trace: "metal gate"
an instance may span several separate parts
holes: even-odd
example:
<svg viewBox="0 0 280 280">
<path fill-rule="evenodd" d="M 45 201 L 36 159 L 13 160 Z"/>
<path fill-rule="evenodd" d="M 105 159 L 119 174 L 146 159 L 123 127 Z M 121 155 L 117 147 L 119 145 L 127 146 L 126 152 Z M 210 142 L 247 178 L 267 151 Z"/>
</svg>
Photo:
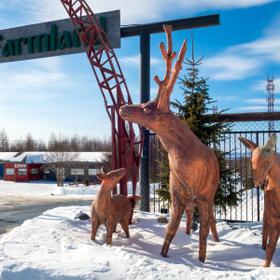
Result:
<svg viewBox="0 0 280 280">
<path fill-rule="evenodd" d="M 263 190 L 254 187 L 251 174 L 251 151 L 241 144 L 241 142 L 237 138 L 241 136 L 251 140 L 259 145 L 264 145 L 272 133 L 276 133 L 279 139 L 276 148 L 276 152 L 280 147 L 280 121 L 275 121 L 275 126 L 278 130 L 272 131 L 268 131 L 266 121 L 261 121 L 257 122 L 245 122 L 236 124 L 232 124 L 231 130 L 222 134 L 219 144 L 219 149 L 225 153 L 227 165 L 234 170 L 233 175 L 238 182 L 236 187 L 238 191 L 241 191 L 240 200 L 237 207 L 228 207 L 225 212 L 219 207 L 215 207 L 216 218 L 221 220 L 244 221 L 258 221 L 262 220 L 264 203 L 263 205 Z M 150 139 L 150 171 L 151 193 L 151 211 L 160 212 L 162 208 L 166 208 L 166 203 L 160 199 L 156 191 L 159 187 L 161 183 L 161 173 L 158 162 L 161 160 L 160 144 L 155 134 L 151 134 Z"/>
</svg>

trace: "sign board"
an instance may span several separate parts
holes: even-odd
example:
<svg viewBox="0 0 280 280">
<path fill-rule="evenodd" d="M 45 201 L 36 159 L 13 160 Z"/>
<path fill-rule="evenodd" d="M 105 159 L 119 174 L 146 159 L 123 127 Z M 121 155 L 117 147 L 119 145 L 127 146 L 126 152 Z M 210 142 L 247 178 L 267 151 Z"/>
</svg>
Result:
<svg viewBox="0 0 280 280">
<path fill-rule="evenodd" d="M 0 32 L 0 63 L 32 59 L 71 54 L 85 52 L 82 46 L 77 33 L 70 19 L 61 20 L 25 26 L 2 30 Z M 96 14 L 96 16 L 107 35 L 111 45 L 114 48 L 120 48 L 120 10 L 113 11 Z"/>
<path fill-rule="evenodd" d="M 71 169 L 71 175 L 84 175 L 84 169 Z"/>
<path fill-rule="evenodd" d="M 100 173 L 100 169 L 88 169 L 88 175 L 95 175 L 99 173 Z"/>
<path fill-rule="evenodd" d="M 15 166 L 14 164 L 15 168 L 26 168 L 27 167 L 26 164 L 15 164 Z"/>
</svg>

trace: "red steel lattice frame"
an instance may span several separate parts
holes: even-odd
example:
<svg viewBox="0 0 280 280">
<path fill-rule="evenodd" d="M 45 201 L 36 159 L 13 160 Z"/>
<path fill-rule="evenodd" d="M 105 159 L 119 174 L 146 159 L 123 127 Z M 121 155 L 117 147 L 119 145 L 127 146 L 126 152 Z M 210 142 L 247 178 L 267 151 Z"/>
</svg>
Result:
<svg viewBox="0 0 280 280">
<path fill-rule="evenodd" d="M 120 181 L 120 193 L 127 196 L 127 182 L 129 177 L 131 177 L 133 188 L 133 195 L 135 195 L 139 172 L 140 158 L 143 144 L 141 130 L 139 127 L 139 139 L 137 140 L 132 123 L 122 120 L 119 114 L 119 109 L 124 103 L 132 104 L 132 102 L 125 79 L 114 51 L 103 29 L 99 23 L 93 12 L 85 0 L 61 0 L 62 3 L 78 33 L 80 39 L 84 47 L 104 99 L 106 110 L 111 122 L 112 128 L 112 157 L 113 169 L 124 167 L 128 170 L 127 175 Z M 96 47 L 96 42 L 98 42 L 98 50 Z"/>
</svg>

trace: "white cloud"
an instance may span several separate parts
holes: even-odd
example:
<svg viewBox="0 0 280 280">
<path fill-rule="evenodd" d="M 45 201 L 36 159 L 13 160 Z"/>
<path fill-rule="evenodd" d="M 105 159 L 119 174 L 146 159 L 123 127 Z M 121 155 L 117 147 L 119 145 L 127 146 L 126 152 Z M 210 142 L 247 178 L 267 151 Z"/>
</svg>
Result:
<svg viewBox="0 0 280 280">
<path fill-rule="evenodd" d="M 263 106 L 267 105 L 267 102 L 265 98 L 251 98 L 253 99 L 248 99 L 244 100 L 244 102 L 249 103 L 251 103 L 255 105 L 263 105 Z"/>
<path fill-rule="evenodd" d="M 264 106 L 258 105 L 253 105 L 251 106 L 243 106 L 236 108 L 236 110 L 234 111 L 241 112 L 267 112 L 267 106 L 263 105 Z M 280 111 L 280 106 L 276 106 L 274 107 L 275 111 Z"/>
<path fill-rule="evenodd" d="M 202 9 L 226 9 L 243 8 L 247 8 L 253 6 L 257 6 L 267 4 L 271 2 L 276 2 L 272 0 L 238 0 L 234 1 L 228 0 L 221 0 L 217 1 L 209 0 L 189 1 L 181 0 L 179 1 L 181 5 L 181 6 L 192 10 L 193 11 L 197 11 Z"/>
<path fill-rule="evenodd" d="M 226 102 L 235 101 L 240 98 L 236 95 L 232 95 L 230 96 L 216 96 L 215 95 L 214 100 L 219 101 L 228 101 Z"/>
<path fill-rule="evenodd" d="M 16 113 L 18 109 L 30 103 L 34 104 L 40 102 L 44 102 L 52 100 L 59 100 L 60 96 L 59 92 L 63 93 L 68 91 L 69 87 L 73 86 L 73 78 L 72 80 L 68 78 L 68 74 L 64 74 L 61 58 L 44 58 L 46 59 L 24 61 L 24 62 L 9 63 L 0 64 L 0 92 L 3 92 L 0 96 L 0 102 L 4 108 L 10 108 L 12 103 Z M 3 110 L 1 110 L 1 115 L 3 116 Z M 37 108 L 32 109 L 38 112 Z M 11 121 L 10 117 L 9 121 Z"/>
<path fill-rule="evenodd" d="M 252 86 L 252 89 L 256 91 L 260 91 L 264 93 L 267 92 L 266 89 L 267 82 L 266 80 L 262 80 L 257 82 Z M 279 94 L 280 92 L 280 78 L 276 78 L 275 80 L 274 78 L 275 92 L 277 94 Z"/>
<path fill-rule="evenodd" d="M 280 40 L 279 35 L 273 35 L 268 37 L 262 38 L 260 39 L 247 44 L 241 45 L 240 48 L 242 48 L 248 52 L 246 53 L 250 53 L 254 55 L 259 55 L 264 56 L 268 59 L 273 60 L 277 62 L 280 62 L 280 55 L 279 51 L 280 47 Z"/>
<path fill-rule="evenodd" d="M 61 84 L 61 82 L 65 80 L 66 76 L 63 72 L 59 58 L 45 58 L 45 59 L 25 61 L 20 63 L 18 61 L 16 66 L 14 63 L 8 64 L 1 64 L 1 68 L 5 69 L 5 71 L 1 71 L 0 82 L 0 88 L 10 89 L 14 88 L 23 89 L 21 88 L 40 87 Z"/>
<path fill-rule="evenodd" d="M 131 66 L 140 67 L 140 55 L 131 55 L 133 56 L 120 57 L 119 59 L 122 64 L 127 66 Z M 161 61 L 160 59 L 153 57 L 152 56 L 150 62 L 151 66 L 155 66 L 161 63 L 162 63 L 162 59 Z"/>
<path fill-rule="evenodd" d="M 211 79 L 218 80 L 235 80 L 250 76 L 255 74 L 258 68 L 261 66 L 262 62 L 253 58 L 244 57 L 236 55 L 226 52 L 216 56 L 206 59 L 203 65 L 204 69 L 210 77 Z"/>
<path fill-rule="evenodd" d="M 251 103 L 255 105 L 264 105 L 264 106 L 266 105 L 267 107 L 267 101 L 265 96 L 262 98 L 256 98 L 248 99 L 244 100 L 244 102 L 249 103 Z M 278 100 L 276 99 L 274 103 L 276 105 L 280 105 L 280 100 Z"/>
<path fill-rule="evenodd" d="M 173 0 L 143 0 L 139 1 L 129 0 L 121 0 L 117 1 L 109 0 L 105 1 L 97 0 L 86 0 L 95 12 L 100 12 L 120 9 L 121 13 L 122 23 L 125 24 L 139 23 L 173 17 L 174 14 L 188 16 L 198 12 L 203 12 L 207 10 L 244 8 L 262 5 L 278 0 L 221 0 L 217 1 L 209 0 L 199 0 L 195 1 L 177 0 L 175 4 Z M 62 5 L 57 1 L 42 0 L 38 1 L 30 0 L 2 0 L 0 7 L 0 11 L 4 11 L 8 9 L 16 9 L 21 11 L 28 23 L 36 21 L 37 22 L 67 17 Z"/>
<path fill-rule="evenodd" d="M 280 24 L 280 14 L 272 20 L 272 21 L 263 31 L 263 35 L 255 40 L 232 46 L 217 54 L 205 60 L 204 65 L 204 69 L 211 79 L 222 80 L 236 80 L 246 78 L 262 71 L 263 67 L 272 63 L 279 64 L 280 60 L 280 30 L 278 27 Z M 265 85 L 266 81 L 261 81 L 251 87 L 253 88 L 251 89 L 265 91 Z M 280 91 L 280 80 L 275 78 L 276 90 Z M 249 1 L 243 1 L 247 3 Z"/>
<path fill-rule="evenodd" d="M 274 26 L 267 29 L 263 36 L 253 41 L 237 45 L 232 46 L 217 54 L 205 60 L 203 68 L 206 73 L 211 79 L 218 80 L 234 80 L 243 79 L 254 75 L 262 70 L 264 66 L 273 63 L 280 63 L 280 38 L 279 40 L 280 34 L 279 29 Z M 265 88 L 264 82 L 259 82 L 258 84 L 251 87 L 256 90 L 266 89 Z M 275 80 L 278 89 L 279 85 L 279 80 Z M 276 19 L 280 22 L 280 16 Z"/>
</svg>

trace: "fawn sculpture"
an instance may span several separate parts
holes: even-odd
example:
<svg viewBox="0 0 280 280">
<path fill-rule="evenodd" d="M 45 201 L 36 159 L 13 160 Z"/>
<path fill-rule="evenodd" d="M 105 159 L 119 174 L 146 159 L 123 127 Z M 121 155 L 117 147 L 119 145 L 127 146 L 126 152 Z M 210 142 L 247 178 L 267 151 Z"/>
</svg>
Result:
<svg viewBox="0 0 280 280">
<path fill-rule="evenodd" d="M 199 244 L 199 260 L 204 262 L 206 255 L 207 238 L 209 233 L 209 225 L 213 234 L 214 240 L 218 241 L 215 220 L 213 214 L 213 203 L 219 180 L 219 167 L 217 159 L 214 152 L 200 141 L 188 127 L 176 116 L 170 110 L 170 97 L 178 76 L 181 69 L 186 50 L 186 42 L 184 42 L 180 51 L 178 60 L 172 72 L 172 63 L 177 54 L 172 51 L 172 26 L 164 25 L 163 27 L 166 33 L 168 45 L 168 50 L 165 49 L 164 43 L 159 44 L 164 59 L 166 63 L 166 71 L 164 79 L 161 81 L 157 75 L 154 79 L 159 88 L 157 96 L 154 101 L 138 105 L 125 105 L 120 108 L 120 114 L 123 119 L 133 122 L 152 130 L 156 133 L 162 144 L 168 153 L 170 169 L 170 189 L 172 205 L 171 206 L 171 217 L 166 230 L 165 238 L 160 255 L 166 257 L 172 240 L 175 235 L 181 220 L 182 213 L 186 210 L 189 218 L 195 205 L 198 208 L 200 221 Z"/>
<path fill-rule="evenodd" d="M 248 148 L 252 151 L 252 175 L 255 186 L 262 186 L 266 179 L 268 184 L 264 186 L 264 203 L 262 247 L 266 252 L 266 258 L 263 266 L 266 267 L 270 266 L 280 232 L 280 157 L 276 154 L 274 150 L 277 140 L 276 134 L 272 134 L 265 146 L 260 147 L 255 143 L 243 137 L 239 137 L 239 140 Z"/>
<path fill-rule="evenodd" d="M 107 234 L 106 240 L 107 244 L 112 244 L 112 235 L 115 230 L 118 222 L 122 227 L 125 232 L 127 238 L 129 238 L 129 223 L 131 216 L 132 209 L 130 200 L 126 196 L 122 195 L 111 195 L 112 191 L 116 185 L 122 178 L 126 173 L 126 169 L 124 168 L 112 171 L 106 174 L 102 167 L 102 173 L 95 176 L 102 181 L 100 189 L 95 200 L 91 206 L 91 221 L 92 223 L 91 240 L 95 240 L 95 238 L 98 228 L 102 224 L 104 224 L 106 228 Z"/>
</svg>

